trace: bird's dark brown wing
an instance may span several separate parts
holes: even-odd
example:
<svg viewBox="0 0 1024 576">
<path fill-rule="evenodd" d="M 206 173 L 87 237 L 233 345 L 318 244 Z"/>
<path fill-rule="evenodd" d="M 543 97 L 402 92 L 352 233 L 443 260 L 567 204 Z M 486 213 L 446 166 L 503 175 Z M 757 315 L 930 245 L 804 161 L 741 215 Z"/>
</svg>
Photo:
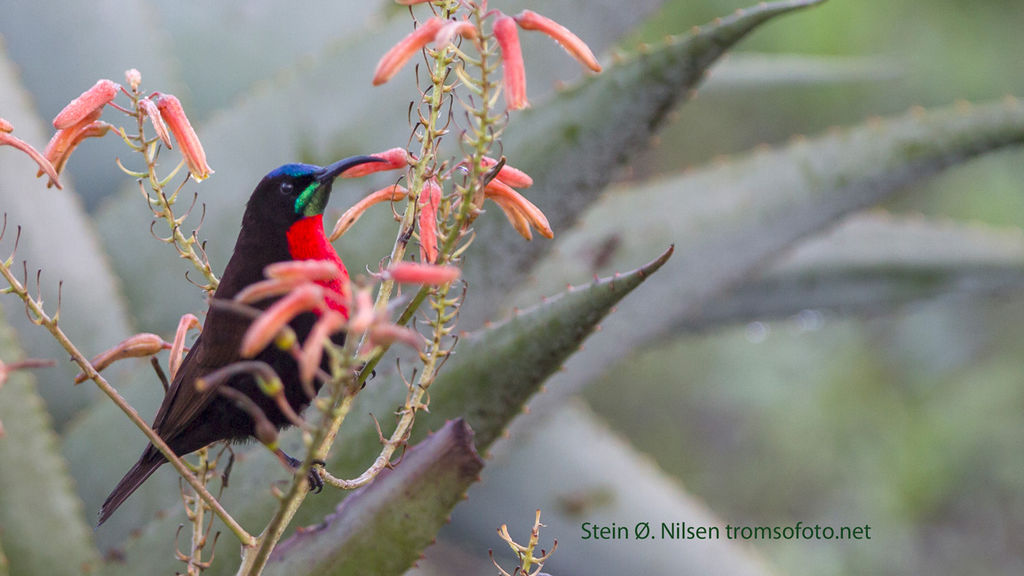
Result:
<svg viewBox="0 0 1024 576">
<path fill-rule="evenodd" d="M 203 331 L 183 361 L 154 420 L 153 428 L 169 443 L 191 427 L 198 417 L 218 395 L 215 387 L 199 391 L 195 385 L 196 380 L 218 369 L 240 360 L 239 350 L 244 333 L 251 321 L 233 312 L 211 307 Z"/>
</svg>

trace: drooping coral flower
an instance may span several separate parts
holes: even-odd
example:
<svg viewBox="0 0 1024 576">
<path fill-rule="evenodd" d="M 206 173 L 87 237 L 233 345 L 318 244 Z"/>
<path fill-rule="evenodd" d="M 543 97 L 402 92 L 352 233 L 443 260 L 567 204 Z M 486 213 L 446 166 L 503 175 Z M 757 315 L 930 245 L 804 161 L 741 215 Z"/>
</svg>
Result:
<svg viewBox="0 0 1024 576">
<path fill-rule="evenodd" d="M 505 97 L 507 107 L 511 110 L 519 110 L 529 106 L 526 94 L 526 83 L 525 68 L 519 40 L 516 22 L 512 17 L 502 16 L 495 20 L 493 27 L 494 36 L 501 49 Z"/>
<path fill-rule="evenodd" d="M 161 94 L 154 98 L 162 118 L 166 123 L 178 144 L 191 174 L 198 181 L 204 180 L 214 172 L 207 163 L 205 152 L 178 99 L 172 95 L 166 94 Z"/>
<path fill-rule="evenodd" d="M 543 236 L 547 238 L 553 238 L 553 232 L 546 217 L 540 209 L 501 180 L 496 178 L 485 186 L 485 196 L 497 203 L 504 212 L 512 225 L 527 240 L 533 239 L 530 229 L 531 225 Z"/>
<path fill-rule="evenodd" d="M 437 212 L 441 201 L 442 189 L 435 179 L 425 181 L 419 200 L 419 228 L 421 261 L 434 264 L 438 256 L 437 221 Z"/>
<path fill-rule="evenodd" d="M 100 372 L 115 362 L 127 358 L 135 358 L 151 356 L 165 349 L 170 349 L 172 345 L 163 341 L 158 335 L 150 333 L 141 333 L 132 336 L 119 343 L 114 347 L 95 356 L 90 362 L 96 371 Z M 78 384 L 89 378 L 83 373 L 79 373 L 73 383 Z"/>
<path fill-rule="evenodd" d="M 53 121 L 53 126 L 58 130 L 66 129 L 81 123 L 83 119 L 102 109 L 107 104 L 112 101 L 121 88 L 119 84 L 107 79 L 101 79 L 94 86 L 66 105 Z"/>
<path fill-rule="evenodd" d="M 156 104 L 151 100 L 142 98 L 139 102 L 139 106 L 149 119 L 152 124 L 157 135 L 168 149 L 173 148 L 170 136 L 165 123 Z"/>
<path fill-rule="evenodd" d="M 601 72 L 602 68 L 587 44 L 565 27 L 548 18 L 530 10 L 525 10 L 514 17 L 520 28 L 525 30 L 540 31 L 552 38 L 573 57 L 594 72 Z"/>
<path fill-rule="evenodd" d="M 350 208 L 338 219 L 329 237 L 329 241 L 333 242 L 340 237 L 372 206 L 385 201 L 396 202 L 405 199 L 408 193 L 407 189 L 396 184 L 376 191 L 365 197 Z"/>
<path fill-rule="evenodd" d="M 413 55 L 435 39 L 437 34 L 445 24 L 444 20 L 432 16 L 385 53 L 377 65 L 373 79 L 373 85 L 382 85 L 392 78 Z"/>
<path fill-rule="evenodd" d="M 55 185 L 59 190 L 62 186 L 59 181 L 57 172 L 50 161 L 33 147 L 27 143 L 11 134 L 14 128 L 7 120 L 0 118 L 0 146 L 8 145 L 25 153 L 36 162 L 39 167 L 39 175 L 46 173 L 49 178 L 48 186 Z"/>
<path fill-rule="evenodd" d="M 458 279 L 461 273 L 460 268 L 453 266 L 441 266 L 405 261 L 391 265 L 385 272 L 383 276 L 399 283 L 434 285 L 442 285 Z"/>
<path fill-rule="evenodd" d="M 46 158 L 52 165 L 57 174 L 62 173 L 73 151 L 85 138 L 100 137 L 105 136 L 112 126 L 98 119 L 103 111 L 100 107 L 81 119 L 79 123 L 57 131 L 49 142 L 43 153 Z M 41 169 L 36 176 L 41 176 L 45 170 Z"/>
<path fill-rule="evenodd" d="M 405 149 L 396 147 L 370 156 L 384 160 L 383 162 L 368 162 L 349 169 L 340 175 L 343 178 L 353 178 L 362 177 L 372 173 L 398 169 L 406 167 L 409 162 L 409 154 Z"/>
<path fill-rule="evenodd" d="M 527 188 L 533 185 L 533 181 L 531 177 L 523 171 L 511 166 L 506 163 L 502 167 L 496 176 L 497 179 L 514 188 Z M 498 161 L 485 155 L 482 159 L 483 166 L 487 168 L 492 168 L 497 165 Z"/>
</svg>

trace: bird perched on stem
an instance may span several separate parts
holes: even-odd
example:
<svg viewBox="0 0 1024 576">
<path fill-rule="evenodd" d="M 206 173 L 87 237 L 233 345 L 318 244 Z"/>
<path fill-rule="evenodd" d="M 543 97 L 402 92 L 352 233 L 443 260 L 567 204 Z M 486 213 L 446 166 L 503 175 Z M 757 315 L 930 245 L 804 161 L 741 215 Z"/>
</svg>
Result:
<svg viewBox="0 0 1024 576">
<path fill-rule="evenodd" d="M 286 164 L 267 174 L 256 187 L 247 204 L 236 245 L 215 293 L 202 331 L 176 372 L 153 423 L 153 428 L 177 455 L 185 455 L 219 440 L 238 441 L 256 436 L 255 420 L 237 401 L 239 394 L 251 400 L 277 429 L 290 425 L 291 421 L 261 389 L 252 373 L 237 373 L 216 386 L 197 387 L 196 382 L 216 371 L 241 360 L 240 345 L 251 318 L 215 305 L 217 300 L 230 300 L 248 286 L 263 280 L 264 268 L 273 263 L 292 260 L 325 260 L 337 264 L 343 278 L 347 278 L 347 270 L 325 235 L 322 218 L 335 178 L 354 166 L 383 160 L 372 156 L 357 156 L 323 167 L 305 164 Z M 105 522 L 114 512 L 166 459 L 151 443 L 106 499 L 100 511 L 99 524 Z M 280 377 L 288 403 L 297 414 L 306 408 L 312 400 L 300 382 L 297 362 L 286 352 L 271 345 L 254 358 L 269 365 Z M 305 340 L 316 320 L 315 313 L 304 313 L 291 321 L 290 326 L 300 340 Z M 347 318 L 341 298 L 327 303 Z M 294 468 L 297 463 L 278 449 L 277 455 Z M 325 288 L 340 292 L 340 281 L 326 282 Z M 262 309 L 274 301 L 268 300 L 259 304 Z M 319 390 L 320 382 L 314 378 L 314 388 Z M 340 345 L 343 333 L 334 337 Z"/>
</svg>

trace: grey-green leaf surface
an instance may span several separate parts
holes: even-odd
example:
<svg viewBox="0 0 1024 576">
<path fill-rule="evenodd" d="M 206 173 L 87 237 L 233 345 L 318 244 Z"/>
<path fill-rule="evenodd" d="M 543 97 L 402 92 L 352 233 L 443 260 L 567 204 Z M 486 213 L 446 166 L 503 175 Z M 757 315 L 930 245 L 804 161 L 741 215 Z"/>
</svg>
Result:
<svg viewBox="0 0 1024 576">
<path fill-rule="evenodd" d="M 504 137 L 504 150 L 511 163 L 529 173 L 535 180 L 528 196 L 543 210 L 557 233 L 574 223 L 584 209 L 596 200 L 621 163 L 646 146 L 652 134 L 673 106 L 686 99 L 718 58 L 757 27 L 778 16 L 821 3 L 817 0 L 791 0 L 761 4 L 725 18 L 622 61 L 518 118 L 514 117 Z M 507 296 L 507 286 L 522 279 L 525 272 L 551 244 L 540 239 L 516 250 L 508 250 L 518 235 L 494 210 L 486 223 L 488 239 L 477 243 L 466 265 L 466 275 L 476 291 L 461 312 L 463 321 L 471 324 L 487 318 Z"/>
<path fill-rule="evenodd" d="M 113 277 L 102 246 L 70 182 L 65 179 L 63 190 L 45 188 L 45 179 L 35 179 L 37 167 L 27 156 L 8 147 L 0 147 L 0 211 L 6 214 L 7 230 L 0 252 L 6 258 L 14 246 L 15 228 L 21 226 L 21 234 L 15 264 L 20 270 L 22 261 L 26 261 L 31 280 L 30 287 L 35 290 L 35 270 L 42 269 L 41 286 L 47 309 L 52 314 L 57 311 L 59 282 L 63 282 L 61 325 L 88 356 L 97 353 L 118 342 L 130 333 L 126 309 L 123 305 L 117 280 Z M 77 370 L 67 360 L 67 354 L 47 332 L 30 323 L 18 302 L 12 299 L 6 308 L 6 317 L 18 332 L 22 345 L 34 355 L 58 360 L 58 368 L 40 375 L 40 392 L 59 427 L 98 395 L 92 386 L 71 386 Z M 49 137 L 13 64 L 0 48 L 0 112 L 15 128 L 14 134 L 42 151 Z"/>
<path fill-rule="evenodd" d="M 489 447 L 543 383 L 578 347 L 610 309 L 664 264 L 672 252 L 668 250 L 653 262 L 627 274 L 617 275 L 567 292 L 477 334 L 467 336 L 431 388 L 431 412 L 415 424 L 419 436 L 426 428 L 439 428 L 445 419 L 464 417 L 475 432 L 476 445 L 481 452 Z M 368 413 L 377 414 L 385 427 L 391 419 L 386 417 L 404 402 L 406 389 L 397 378 L 386 379 L 382 374 L 362 391 L 339 435 L 338 444 L 328 459 L 328 467 L 337 475 L 356 475 L 371 464 L 381 448 L 376 428 Z M 285 477 L 281 465 L 261 448 L 256 453 L 248 452 L 234 464 L 231 487 L 222 500 L 228 510 L 244 525 L 254 530 L 268 521 L 275 503 L 267 488 L 269 482 Z M 141 570 L 174 570 L 174 557 L 154 558 L 150 551 L 168 540 L 180 521 L 179 514 L 171 514 L 149 523 L 123 550 L 124 562 L 106 566 L 109 574 L 137 574 Z M 308 499 L 296 517 L 295 524 L 318 522 L 345 494 L 328 490 Z M 132 499 L 142 499 L 151 511 L 173 505 L 178 491 L 154 490 L 147 484 Z M 210 575 L 232 573 L 234 552 L 225 552 L 238 544 L 223 538 L 220 562 L 209 571 Z M 166 471 L 163 478 L 171 478 L 172 471 Z"/>
<path fill-rule="evenodd" d="M 997 228 L 980 225 L 873 214 L 865 214 L 846 221 L 824 235 L 808 239 L 781 257 L 762 273 L 708 301 L 699 317 L 683 318 L 677 328 L 681 330 L 700 330 L 738 322 L 797 316 L 797 320 L 816 322 L 815 310 L 831 310 L 842 314 L 883 312 L 902 304 L 949 294 L 991 295 L 1021 288 L 1024 283 L 1024 234 L 1017 228 Z"/>
<path fill-rule="evenodd" d="M 727 56 L 711 70 L 701 90 L 703 94 L 711 95 L 715 92 L 728 92 L 746 89 L 760 90 L 772 86 L 791 86 L 873 82 L 897 79 L 905 67 L 898 62 L 880 57 L 848 57 L 794 54 L 773 54 L 738 52 Z"/>
<path fill-rule="evenodd" d="M 487 562 L 486 550 L 493 547 L 496 559 L 508 569 L 515 564 L 493 532 L 497 527 L 507 523 L 513 536 L 528 534 L 533 510 L 542 509 L 541 545 L 549 549 L 552 538 L 558 540 L 558 549 L 544 570 L 554 574 L 650 574 L 766 576 L 773 573 L 753 549 L 725 538 L 725 523 L 679 484 L 613 432 L 578 401 L 561 405 L 557 416 L 524 431 L 514 450 L 499 450 L 488 465 L 481 482 L 469 489 L 469 503 L 486 502 L 486 506 L 467 506 L 456 509 L 452 524 L 441 532 L 445 537 L 477 551 L 481 560 Z M 688 527 L 718 527 L 720 539 L 679 541 L 670 537 L 674 523 L 685 522 Z M 583 523 L 605 527 L 626 526 L 629 539 L 607 540 L 584 538 Z M 649 522 L 649 539 L 638 544 L 634 528 L 640 522 Z M 643 554 L 637 553 L 637 545 L 643 545 Z M 435 564 L 442 564 L 444 559 L 433 559 Z M 662 523 L 670 529 L 663 533 Z"/>
<path fill-rule="evenodd" d="M 484 464 L 474 448 L 472 431 L 462 419 L 448 422 L 439 430 L 409 450 L 395 469 L 383 471 L 374 482 L 346 498 L 335 513 L 313 528 L 294 535 L 278 545 L 264 573 L 295 576 L 400 575 L 412 565 L 424 549 L 433 542 L 436 534 L 470 485 L 478 479 Z"/>
<path fill-rule="evenodd" d="M 5 554 L 3 550 L 2 541 L 0 539 L 0 576 L 9 576 L 9 563 Z"/>
<path fill-rule="evenodd" d="M 78 575 L 86 567 L 98 563 L 99 555 L 93 543 L 92 532 L 83 520 L 83 511 L 59 448 L 59 439 L 52 426 L 52 422 L 37 391 L 34 375 L 16 370 L 0 388 L 0 419 L 6 432 L 0 439 L 0 534 L 10 571 L 15 574 Z M 0 320 L 0 355 L 6 363 L 22 359 L 15 332 Z"/>
<path fill-rule="evenodd" d="M 636 258 L 656 246 L 674 241 L 680 254 L 641 300 L 632 301 L 604 327 L 617 338 L 595 338 L 585 353 L 577 356 L 552 382 L 564 391 L 578 388 L 627 352 L 684 324 L 699 322 L 707 302 L 767 267 L 772 258 L 809 235 L 821 231 L 848 214 L 892 197 L 906 186 L 982 154 L 1024 143 L 1024 107 L 1011 99 L 987 104 L 965 105 L 929 111 L 918 110 L 901 117 L 877 121 L 807 140 L 798 140 L 782 148 L 760 151 L 682 175 L 667 177 L 606 195 L 586 212 L 579 227 L 562 236 L 557 248 L 533 270 L 529 290 L 518 291 L 512 306 L 553 291 L 568 279 L 585 276 Z M 634 346 L 621 346 L 623 339 Z"/>
</svg>

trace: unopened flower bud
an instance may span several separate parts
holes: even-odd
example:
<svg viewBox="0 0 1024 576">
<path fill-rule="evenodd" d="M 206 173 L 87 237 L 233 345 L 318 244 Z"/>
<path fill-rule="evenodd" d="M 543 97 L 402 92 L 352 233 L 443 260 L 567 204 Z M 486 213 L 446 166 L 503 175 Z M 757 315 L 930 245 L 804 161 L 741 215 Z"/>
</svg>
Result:
<svg viewBox="0 0 1024 576">
<path fill-rule="evenodd" d="M 141 83 L 142 78 L 140 71 L 134 68 L 132 68 L 125 71 L 125 80 L 127 84 L 131 87 L 133 91 L 137 91 Z"/>
<path fill-rule="evenodd" d="M 96 371 L 100 372 L 116 361 L 127 358 L 152 356 L 162 350 L 171 348 L 171 344 L 164 342 L 158 335 L 150 333 L 140 333 L 127 338 L 114 347 L 94 357 L 90 362 Z M 75 379 L 75 385 L 83 382 L 89 377 L 80 372 Z"/>
</svg>

